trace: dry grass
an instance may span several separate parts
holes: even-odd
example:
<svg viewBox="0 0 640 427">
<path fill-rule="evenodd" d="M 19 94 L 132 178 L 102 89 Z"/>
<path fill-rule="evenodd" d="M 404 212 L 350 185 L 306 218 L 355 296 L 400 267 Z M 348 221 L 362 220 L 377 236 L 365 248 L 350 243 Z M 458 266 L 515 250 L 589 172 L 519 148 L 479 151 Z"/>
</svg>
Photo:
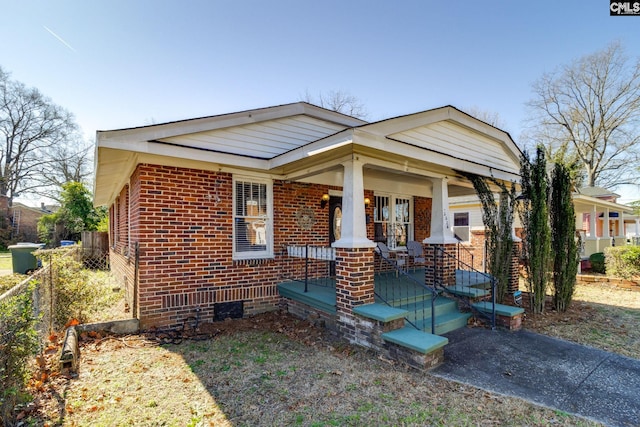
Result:
<svg viewBox="0 0 640 427">
<path fill-rule="evenodd" d="M 525 328 L 541 333 L 609 351 L 633 358 L 640 358 L 640 297 L 639 291 L 622 288 L 606 283 L 578 284 L 571 306 L 565 313 L 560 313 L 552 309 L 550 301 L 547 305 L 545 314 L 533 315 L 529 311 L 523 324 Z M 523 299 L 526 305 L 527 295 Z"/>
<path fill-rule="evenodd" d="M 57 377 L 44 386 L 40 394 L 43 404 L 30 419 L 71 426 L 122 426 L 126 425 L 225 426 L 369 426 L 402 425 L 409 426 L 442 425 L 468 426 L 521 425 L 536 426 L 559 425 L 591 426 L 595 423 L 530 404 L 518 399 L 495 395 L 473 387 L 444 380 L 379 359 L 372 353 L 337 342 L 323 331 L 286 315 L 271 313 L 254 318 L 213 325 L 214 337 L 200 341 L 187 340 L 178 345 L 159 346 L 147 337 L 138 336 L 125 338 L 103 337 L 87 338 L 82 347 L 82 361 L 77 378 Z"/>
<path fill-rule="evenodd" d="M 80 366 L 77 376 L 66 376 L 47 371 L 50 376 L 43 383 L 41 371 L 32 382 L 32 390 L 37 400 L 20 415 L 31 425 L 102 426 L 138 425 L 201 426 L 265 426 L 295 425 L 306 426 L 463 425 L 591 426 L 595 423 L 509 397 L 498 396 L 476 388 L 441 379 L 379 359 L 374 353 L 337 341 L 325 331 L 284 314 L 270 313 L 253 318 L 203 325 L 202 330 L 209 335 L 203 340 L 184 340 L 180 345 L 161 345 L 150 335 L 118 337 L 96 335 L 83 337 Z M 571 310 L 564 314 L 548 309 L 545 315 L 528 315 L 524 323 L 526 328 L 634 357 L 639 355 L 640 293 L 603 285 L 579 285 Z M 55 348 L 47 357 L 50 364 L 55 360 Z M 108 316 L 117 316 L 117 310 Z"/>
</svg>

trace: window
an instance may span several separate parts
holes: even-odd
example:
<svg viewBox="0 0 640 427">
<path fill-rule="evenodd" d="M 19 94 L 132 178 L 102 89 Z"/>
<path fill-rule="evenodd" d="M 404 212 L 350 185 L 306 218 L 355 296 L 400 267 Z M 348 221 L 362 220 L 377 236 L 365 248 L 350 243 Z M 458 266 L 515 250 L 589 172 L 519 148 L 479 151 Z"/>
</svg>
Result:
<svg viewBox="0 0 640 427">
<path fill-rule="evenodd" d="M 374 218 L 375 241 L 384 243 L 391 248 L 395 248 L 401 246 L 406 246 L 407 242 L 413 239 L 412 208 L 412 198 L 404 196 L 388 195 L 375 195 Z"/>
<path fill-rule="evenodd" d="M 455 237 L 459 240 L 465 242 L 470 242 L 470 233 L 469 212 L 461 212 L 459 213 L 454 213 L 454 223 L 453 232 Z"/>
<path fill-rule="evenodd" d="M 272 214 L 272 186 L 270 181 L 254 179 L 234 178 L 233 210 L 234 214 L 233 247 L 233 259 L 251 259 L 273 257 Z"/>
</svg>

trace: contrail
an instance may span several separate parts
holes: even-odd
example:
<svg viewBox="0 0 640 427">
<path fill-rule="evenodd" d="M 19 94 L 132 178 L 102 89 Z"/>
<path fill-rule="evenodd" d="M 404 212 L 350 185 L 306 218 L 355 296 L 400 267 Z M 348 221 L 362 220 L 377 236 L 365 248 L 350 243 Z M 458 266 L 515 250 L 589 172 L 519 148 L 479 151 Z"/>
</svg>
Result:
<svg viewBox="0 0 640 427">
<path fill-rule="evenodd" d="M 77 52 L 76 50 L 63 39 L 46 26 L 43 25 L 43 28 L 56 38 L 58 40 L 62 43 L 73 52 Z"/>
</svg>

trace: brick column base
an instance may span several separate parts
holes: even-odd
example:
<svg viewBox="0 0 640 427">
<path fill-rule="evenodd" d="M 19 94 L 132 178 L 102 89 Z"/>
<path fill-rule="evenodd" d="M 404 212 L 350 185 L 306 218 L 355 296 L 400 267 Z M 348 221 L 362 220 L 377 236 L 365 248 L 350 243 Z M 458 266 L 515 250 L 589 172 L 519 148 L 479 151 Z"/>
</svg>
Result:
<svg viewBox="0 0 640 427">
<path fill-rule="evenodd" d="M 513 246 L 509 279 L 508 287 L 507 291 L 508 295 L 512 297 L 515 291 L 519 290 L 520 263 L 520 259 L 521 249 L 522 242 L 514 242 Z"/>
<path fill-rule="evenodd" d="M 456 244 L 424 244 L 425 260 L 425 283 L 429 286 L 433 286 L 437 283 L 447 286 L 455 285 L 456 256 Z"/>
<path fill-rule="evenodd" d="M 374 248 L 336 248 L 336 306 L 338 330 L 342 336 L 351 342 L 355 337 L 357 321 L 353 311 L 354 307 L 361 305 L 374 303 Z"/>
</svg>

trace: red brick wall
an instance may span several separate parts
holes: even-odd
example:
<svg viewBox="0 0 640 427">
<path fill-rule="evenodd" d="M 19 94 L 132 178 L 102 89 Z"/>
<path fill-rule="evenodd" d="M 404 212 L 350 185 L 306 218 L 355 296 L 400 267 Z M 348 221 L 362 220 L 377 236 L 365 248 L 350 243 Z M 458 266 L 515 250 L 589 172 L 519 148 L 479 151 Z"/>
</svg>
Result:
<svg viewBox="0 0 640 427">
<path fill-rule="evenodd" d="M 414 197 L 414 240 L 421 242 L 430 236 L 432 203 L 432 198 Z"/>
<path fill-rule="evenodd" d="M 321 197 L 332 187 L 302 183 L 273 181 L 274 217 L 274 258 L 255 261 L 232 261 L 233 214 L 232 210 L 233 176 L 229 173 L 144 164 L 138 166 L 130 178 L 130 186 L 123 189 L 110 211 L 112 222 L 115 211 L 119 219 L 111 232 L 111 265 L 116 277 L 126 284 L 129 305 L 135 310 L 135 244 L 139 245 L 139 266 L 136 317 L 140 319 L 142 328 L 154 327 L 179 326 L 187 317 L 194 316 L 198 306 L 202 321 L 210 321 L 214 316 L 215 304 L 243 301 L 245 315 L 277 309 L 278 303 L 277 284 L 280 280 L 283 267 L 281 252 L 285 244 L 329 246 L 329 208 L 320 206 Z M 312 207 L 316 220 L 310 230 L 302 230 L 297 223 L 296 213 L 303 207 Z M 416 227 L 416 238 L 422 240 L 427 236 L 426 215 L 416 214 L 417 219 L 423 218 Z M 423 212 L 431 206 L 431 199 L 416 198 L 416 212 Z M 372 203 L 366 210 L 367 215 L 373 215 L 373 190 L 365 190 L 365 197 L 369 197 Z M 373 220 L 367 226 L 367 234 L 373 239 Z"/>
<path fill-rule="evenodd" d="M 133 317 L 137 317 L 133 310 L 135 310 L 134 279 L 135 263 L 133 250 L 129 246 L 129 225 L 127 221 L 129 205 L 129 187 L 125 186 L 121 191 L 115 202 L 109 209 L 110 221 L 110 226 L 109 241 L 110 251 L 109 255 L 111 270 L 117 279 L 123 284 L 125 291 L 125 301 L 128 309 L 132 313 Z M 117 211 L 117 217 L 113 217 Z"/>
<path fill-rule="evenodd" d="M 246 262 L 232 260 L 232 210 L 233 178 L 232 174 L 150 165 L 140 165 L 131 177 L 131 192 L 129 196 L 124 189 L 113 209 L 118 209 L 118 242 L 112 252 L 112 268 L 118 278 L 125 278 L 130 288 L 134 282 L 134 246 L 137 241 L 140 247 L 138 298 L 138 315 L 143 329 L 152 326 L 178 326 L 187 318 L 195 314 L 195 308 L 200 307 L 201 320 L 210 320 L 214 315 L 214 303 L 244 301 L 244 313 L 249 314 L 276 309 L 278 305 L 277 285 L 282 267 L 280 252 L 284 244 L 303 244 L 328 245 L 328 207 L 320 208 L 321 195 L 328 192 L 328 187 L 278 181 L 273 182 L 274 214 L 274 243 L 275 259 Z M 314 210 L 315 222 L 311 230 L 303 230 L 297 225 L 296 211 L 307 206 Z M 126 221 L 131 218 L 131 256 L 127 259 L 126 252 L 128 230 Z M 127 197 L 131 198 L 131 214 L 126 213 Z"/>
</svg>

